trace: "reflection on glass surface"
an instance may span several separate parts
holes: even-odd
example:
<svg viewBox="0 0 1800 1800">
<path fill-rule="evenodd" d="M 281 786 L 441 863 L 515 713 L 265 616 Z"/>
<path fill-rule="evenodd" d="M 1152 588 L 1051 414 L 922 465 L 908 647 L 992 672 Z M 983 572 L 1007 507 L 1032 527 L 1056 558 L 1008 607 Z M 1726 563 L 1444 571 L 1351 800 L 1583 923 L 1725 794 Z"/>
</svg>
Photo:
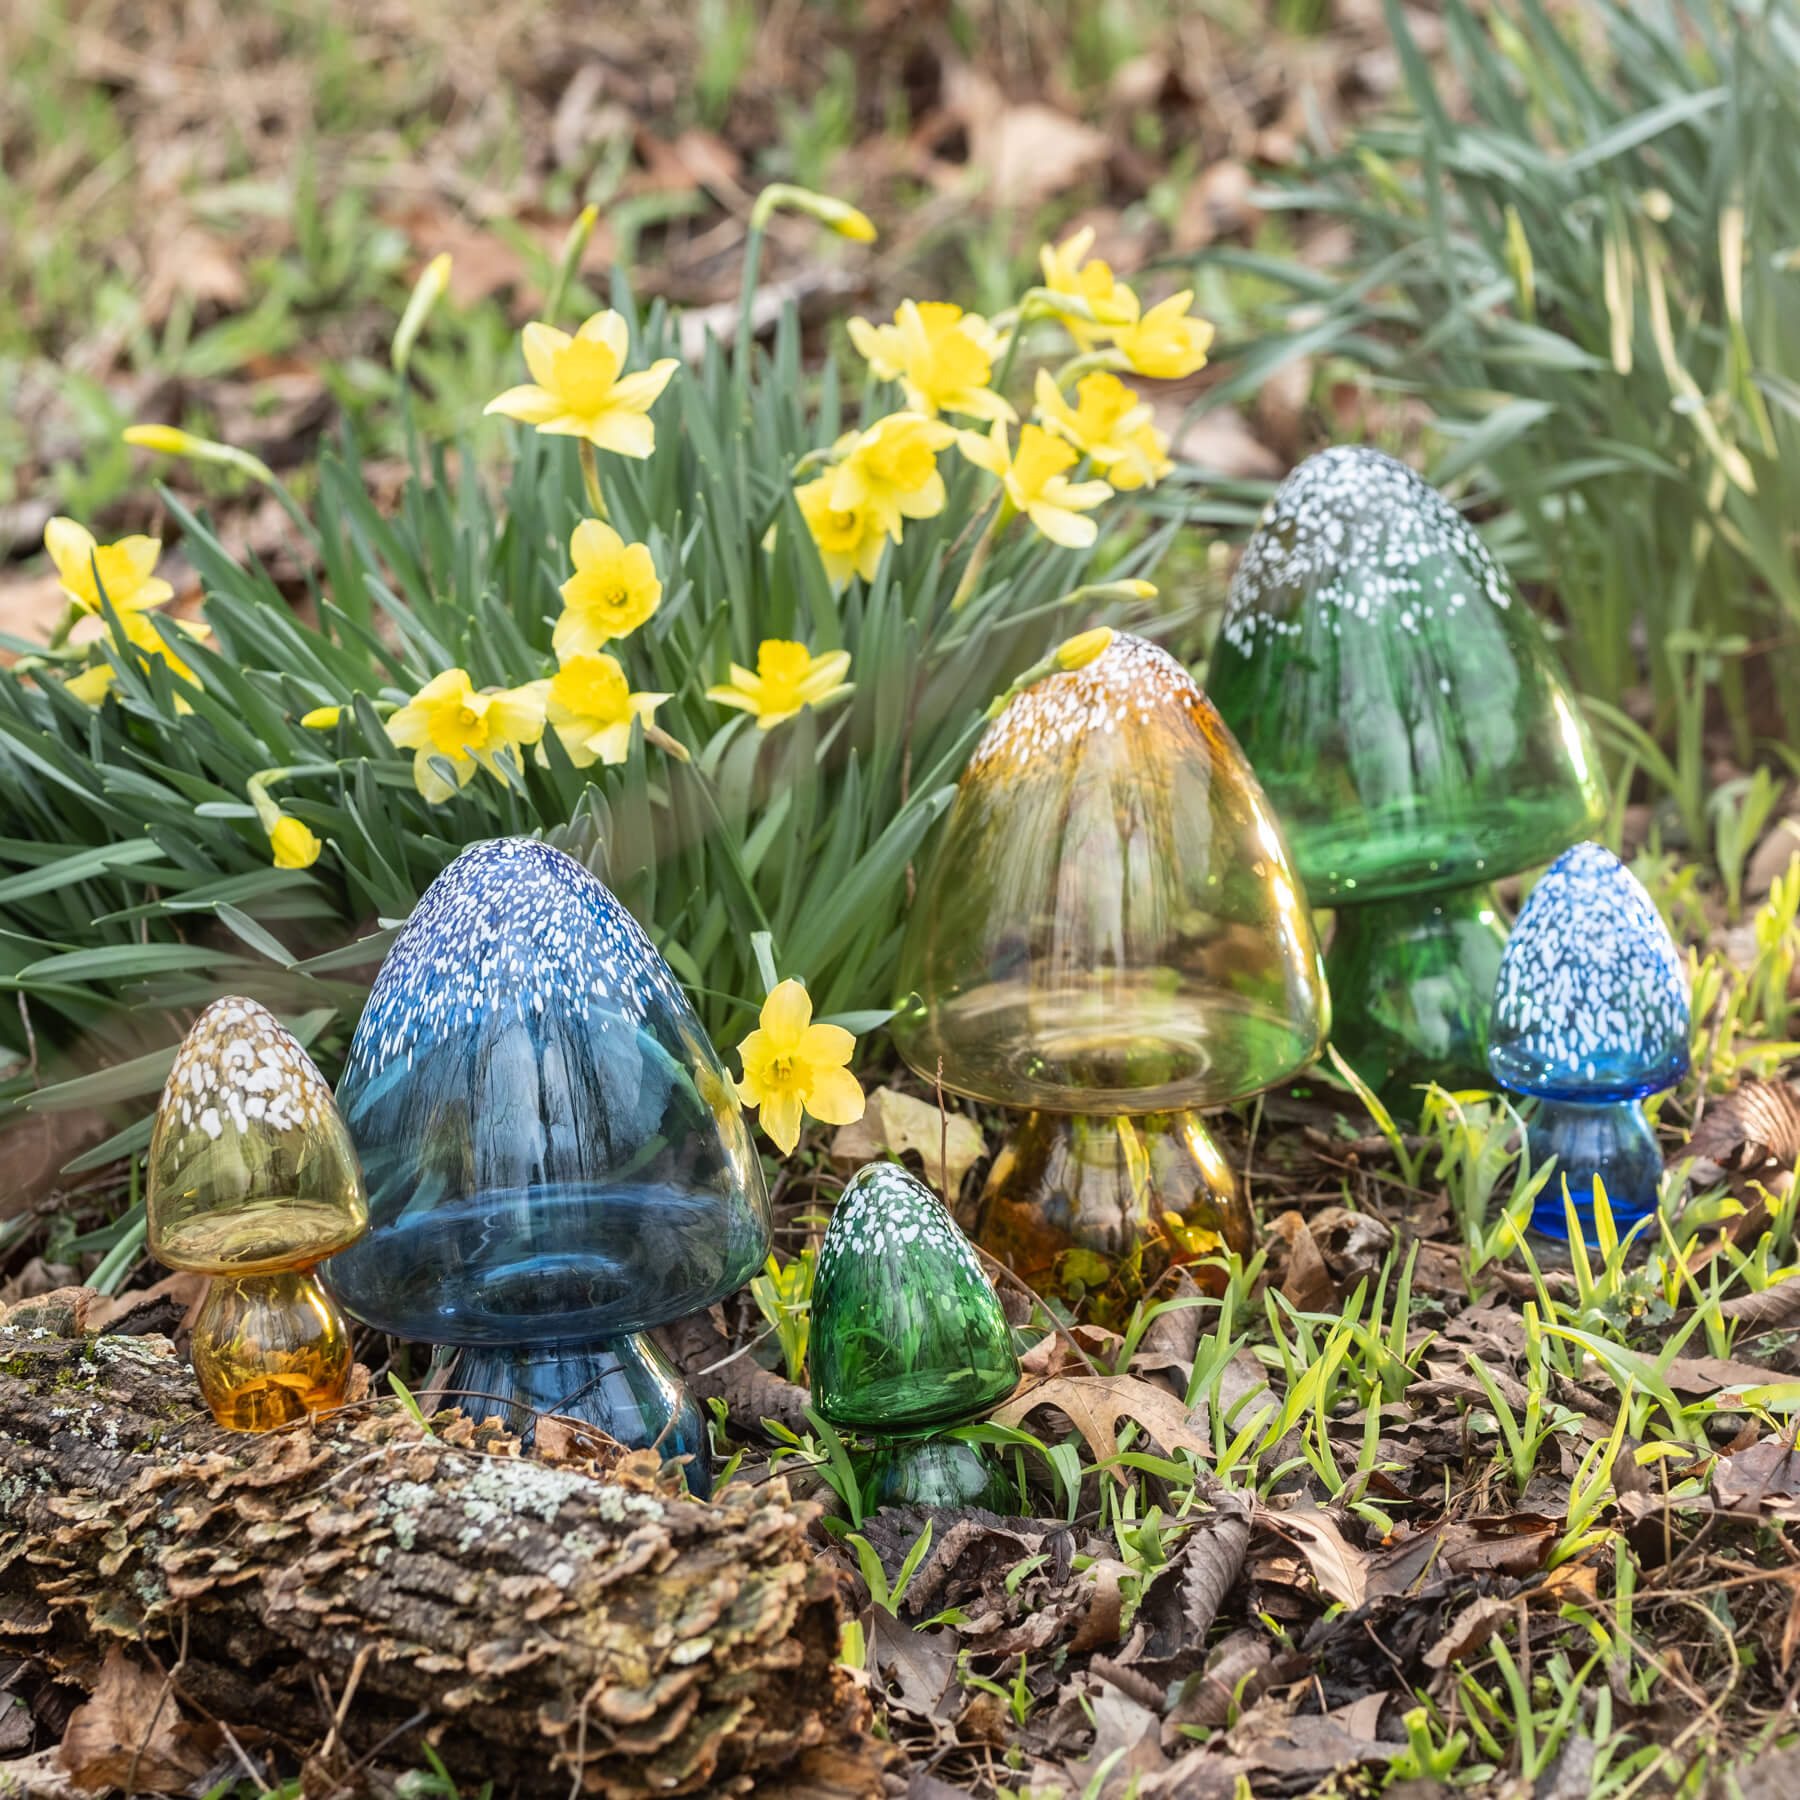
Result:
<svg viewBox="0 0 1800 1800">
<path fill-rule="evenodd" d="M 328 1266 L 327 1280 L 354 1315 L 400 1337 L 454 1344 L 576 1343 L 625 1335 L 700 1309 L 740 1286 L 766 1257 L 771 1222 L 761 1174 L 727 1076 L 671 972 L 633 919 L 601 883 L 564 853 L 529 839 L 471 845 L 430 887 L 386 958 L 351 1048 L 339 1099 L 369 1179 L 371 1232 Z"/>
</svg>

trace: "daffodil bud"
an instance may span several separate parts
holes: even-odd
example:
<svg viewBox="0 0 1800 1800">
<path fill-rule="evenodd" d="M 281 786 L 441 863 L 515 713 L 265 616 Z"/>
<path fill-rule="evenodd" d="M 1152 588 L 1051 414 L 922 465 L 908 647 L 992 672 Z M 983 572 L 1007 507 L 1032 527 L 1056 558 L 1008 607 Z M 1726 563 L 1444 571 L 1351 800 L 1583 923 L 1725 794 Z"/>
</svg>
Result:
<svg viewBox="0 0 1800 1800">
<path fill-rule="evenodd" d="M 412 349 L 428 315 L 447 289 L 452 265 L 450 253 L 444 252 L 431 259 L 417 280 L 395 333 L 391 348 L 391 361 L 395 374 L 404 377 Z"/>
<path fill-rule="evenodd" d="M 273 864 L 276 868 L 297 870 L 309 867 L 318 859 L 323 847 L 322 841 L 298 819 L 282 813 L 269 833 Z"/>
<path fill-rule="evenodd" d="M 152 424 L 128 426 L 121 435 L 127 444 L 164 454 L 174 455 L 234 468 L 265 485 L 276 486 L 276 477 L 267 464 L 250 453 L 232 446 L 192 434 L 174 427 Z"/>
<path fill-rule="evenodd" d="M 1098 658 L 1110 646 L 1115 634 L 1111 627 L 1100 626 L 1080 633 L 1062 643 L 1053 654 L 1057 667 L 1066 672 L 1078 670 Z"/>
<path fill-rule="evenodd" d="M 299 722 L 304 728 L 316 730 L 329 730 L 337 725 L 344 710 L 340 705 L 327 705 L 310 710 L 302 716 Z"/>
<path fill-rule="evenodd" d="M 784 183 L 774 183 L 762 189 L 752 209 L 751 229 L 763 230 L 775 210 L 783 208 L 804 213 L 816 219 L 838 235 L 856 242 L 867 243 L 875 241 L 878 233 L 867 215 L 848 203 L 815 191 Z"/>
</svg>

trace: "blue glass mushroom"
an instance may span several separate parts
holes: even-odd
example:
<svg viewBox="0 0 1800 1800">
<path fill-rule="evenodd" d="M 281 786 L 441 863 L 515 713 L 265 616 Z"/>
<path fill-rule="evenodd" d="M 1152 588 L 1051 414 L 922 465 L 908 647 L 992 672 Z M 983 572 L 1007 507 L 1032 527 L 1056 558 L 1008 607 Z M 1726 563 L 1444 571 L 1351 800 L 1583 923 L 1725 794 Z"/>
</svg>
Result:
<svg viewBox="0 0 1800 1800">
<path fill-rule="evenodd" d="M 617 1342 L 700 1309 L 740 1287 L 767 1257 L 772 1222 L 760 1169 L 727 1074 L 668 966 L 618 899 L 580 863 L 540 841 L 508 838 L 471 845 L 432 883 L 387 955 L 356 1033 L 337 1098 L 369 1181 L 370 1231 L 325 1269 L 327 1283 L 350 1314 L 400 1339 L 505 1352 L 482 1361 L 483 1380 L 503 1381 L 512 1367 L 520 1406 L 542 1409 L 531 1396 L 579 1394 L 569 1411 L 630 1445 L 662 1441 L 684 1400 L 676 1383 L 666 1412 L 645 1400 L 674 1378 L 594 1380 L 593 1356 L 613 1356 L 637 1374 L 655 1361 L 647 1346 Z"/>
<path fill-rule="evenodd" d="M 1536 885 L 1513 930 L 1496 983 L 1489 1052 L 1490 1071 L 1504 1087 L 1540 1100 L 1530 1131 L 1531 1157 L 1557 1156 L 1558 1169 L 1537 1205 L 1532 1224 L 1547 1235 L 1567 1237 L 1561 1183 L 1566 1182 L 1586 1239 L 1593 1241 L 1593 1181 L 1601 1179 L 1620 1235 L 1658 1206 L 1663 1159 L 1639 1102 L 1679 1081 L 1689 1068 L 1689 989 L 1681 955 L 1647 891 L 1615 855 L 1600 845 L 1584 841 L 1563 854 Z"/>
</svg>

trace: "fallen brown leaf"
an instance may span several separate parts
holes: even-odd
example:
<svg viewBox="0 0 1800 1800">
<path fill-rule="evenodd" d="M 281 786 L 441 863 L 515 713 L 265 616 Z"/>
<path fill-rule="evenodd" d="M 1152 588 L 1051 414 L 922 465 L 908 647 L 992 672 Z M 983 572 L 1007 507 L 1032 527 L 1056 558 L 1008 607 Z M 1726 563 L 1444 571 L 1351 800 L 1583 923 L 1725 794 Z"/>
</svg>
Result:
<svg viewBox="0 0 1800 1800">
<path fill-rule="evenodd" d="M 1211 1457 L 1211 1443 L 1192 1427 L 1187 1406 L 1166 1389 L 1128 1376 L 1079 1377 L 1058 1375 L 1036 1385 L 1024 1387 L 992 1415 L 994 1423 L 1017 1427 L 1040 1407 L 1055 1407 L 1065 1414 L 1101 1463 L 1118 1455 L 1118 1422 L 1128 1418 L 1138 1422 L 1167 1456 L 1185 1448 L 1202 1457 Z"/>
<path fill-rule="evenodd" d="M 935 1104 L 882 1086 L 871 1092 L 862 1118 L 839 1128 L 833 1137 L 830 1154 L 835 1161 L 859 1166 L 886 1154 L 897 1158 L 912 1150 L 922 1159 L 925 1181 L 953 1203 L 969 1168 L 986 1153 L 985 1139 L 976 1122 L 957 1110 L 941 1114 Z"/>
<path fill-rule="evenodd" d="M 118 1787 L 129 1793 L 177 1793 L 185 1790 L 209 1770 L 220 1738 L 216 1727 L 191 1725 L 183 1716 L 163 1674 L 134 1659 L 121 1645 L 109 1651 L 91 1697 L 71 1715 L 59 1750 L 62 1763 L 75 1785 L 92 1791 Z"/>
</svg>

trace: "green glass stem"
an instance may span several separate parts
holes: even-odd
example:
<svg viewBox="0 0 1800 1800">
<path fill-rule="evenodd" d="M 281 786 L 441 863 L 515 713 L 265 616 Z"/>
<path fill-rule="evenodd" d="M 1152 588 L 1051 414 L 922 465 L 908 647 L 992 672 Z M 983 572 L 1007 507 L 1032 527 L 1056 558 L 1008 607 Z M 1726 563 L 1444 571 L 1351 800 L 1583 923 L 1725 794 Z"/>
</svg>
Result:
<svg viewBox="0 0 1800 1800">
<path fill-rule="evenodd" d="M 1202 1289 L 1216 1289 L 1222 1280 L 1218 1268 L 1201 1262 L 1225 1249 L 1247 1257 L 1253 1240 L 1251 1212 L 1231 1167 L 1193 1111 L 1120 1117 L 1030 1112 L 997 1157 L 978 1205 L 975 1240 L 1041 1294 L 1086 1302 L 1087 1317 L 1104 1325 L 1129 1315 L 1131 1307 L 1175 1263 L 1188 1264 Z"/>
<path fill-rule="evenodd" d="M 858 1474 L 867 1510 L 889 1506 L 916 1506 L 930 1509 L 976 1507 L 1006 1515 L 1016 1513 L 1017 1503 L 1010 1480 L 983 1449 L 955 1438 L 877 1439 Z"/>
<path fill-rule="evenodd" d="M 1339 1051 L 1396 1116 L 1415 1120 L 1419 1106 L 1418 1085 L 1434 1081 L 1449 1089 L 1492 1086 L 1487 1064 L 1488 1022 L 1506 935 L 1489 886 L 1482 884 L 1340 908 L 1326 963 L 1334 1020 L 1332 1039 Z"/>
</svg>

